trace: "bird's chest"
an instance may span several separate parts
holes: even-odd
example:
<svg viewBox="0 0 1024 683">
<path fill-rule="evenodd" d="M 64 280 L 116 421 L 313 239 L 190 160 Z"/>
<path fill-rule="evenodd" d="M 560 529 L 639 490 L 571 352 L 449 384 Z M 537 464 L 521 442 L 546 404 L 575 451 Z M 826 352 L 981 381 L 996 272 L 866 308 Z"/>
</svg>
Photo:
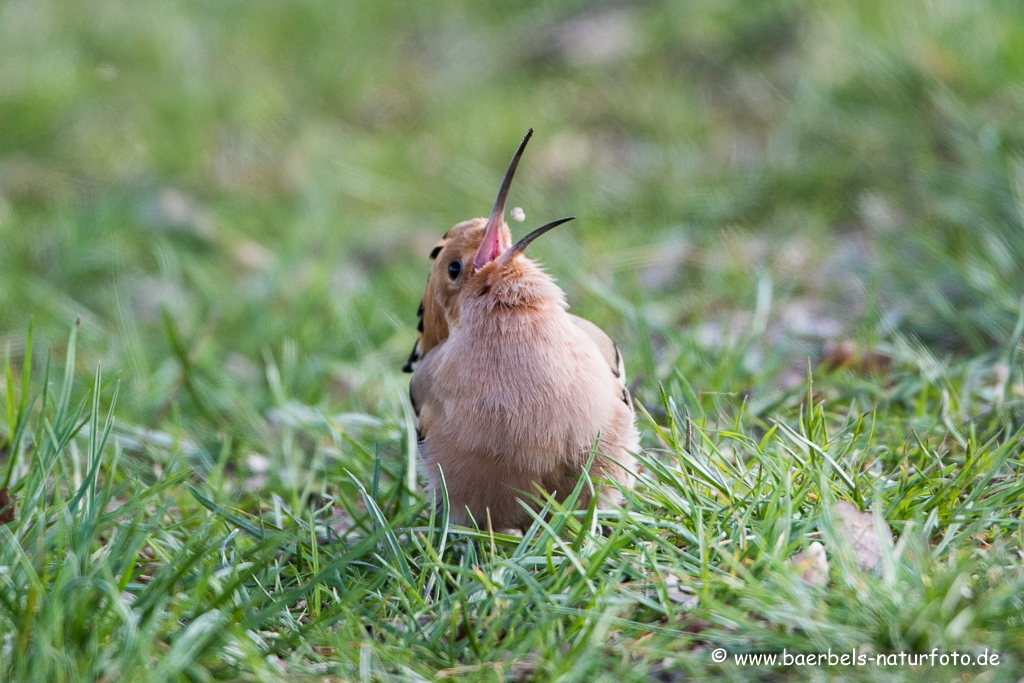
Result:
<svg viewBox="0 0 1024 683">
<path fill-rule="evenodd" d="M 445 406 L 446 435 L 457 441 L 460 448 L 476 452 L 488 451 L 499 457 L 529 460 L 576 457 L 580 451 L 589 449 L 609 417 L 609 407 L 605 399 L 608 370 L 593 343 L 569 322 L 556 320 L 524 321 L 487 326 L 450 336 L 437 371 L 440 403 Z"/>
</svg>

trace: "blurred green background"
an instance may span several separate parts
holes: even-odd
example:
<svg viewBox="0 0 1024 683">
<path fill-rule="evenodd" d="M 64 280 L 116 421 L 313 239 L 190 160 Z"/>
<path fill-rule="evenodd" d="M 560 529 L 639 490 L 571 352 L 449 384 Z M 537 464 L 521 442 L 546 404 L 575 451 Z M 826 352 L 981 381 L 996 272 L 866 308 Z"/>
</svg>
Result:
<svg viewBox="0 0 1024 683">
<path fill-rule="evenodd" d="M 1024 423 L 1024 1 L 1013 0 L 366 2 L 362 0 L 0 0 L 0 352 L 7 362 L 1 371 L 0 490 L 16 500 L 0 523 L 0 676 L 20 680 L 283 680 L 433 679 L 630 680 L 709 678 L 800 680 L 823 670 L 717 667 L 709 647 L 736 652 L 999 651 L 1004 665 L 979 673 L 991 683 L 1021 676 L 1021 427 Z M 541 534 L 478 543 L 427 516 L 434 507 L 415 493 L 415 433 L 402 366 L 411 348 L 432 245 L 455 222 L 488 213 L 509 159 L 528 127 L 535 130 L 509 198 L 528 218 L 511 226 L 516 236 L 555 218 L 579 217 L 529 247 L 565 290 L 573 311 L 603 326 L 622 348 L 639 414 L 648 477 L 607 536 L 564 514 Z M 900 537 L 879 578 L 860 571 L 829 519 L 833 500 L 853 501 Z M 811 540 L 825 542 L 832 583 L 812 587 L 789 569 Z M 907 680 L 978 675 L 979 670 L 891 670 Z M 852 680 L 879 680 L 871 667 L 828 672 Z M 103 419 L 120 382 L 113 420 Z"/>
<path fill-rule="evenodd" d="M 574 310 L 606 327 L 624 348 L 640 401 L 656 397 L 659 382 L 687 380 L 694 392 L 720 390 L 769 395 L 842 339 L 874 346 L 894 332 L 918 337 L 939 353 L 982 354 L 1007 344 L 1020 313 L 1024 279 L 1021 192 L 1024 179 L 1024 4 L 1013 0 L 769 2 L 249 2 L 3 0 L 0 7 L 0 331 L 13 361 L 23 352 L 28 326 L 59 353 L 73 320 L 81 318 L 79 367 L 122 380 L 119 420 L 212 444 L 228 431 L 237 449 L 278 450 L 274 420 L 303 421 L 303 406 L 347 414 L 354 425 L 403 424 L 405 378 L 398 371 L 411 346 L 432 243 L 454 222 L 488 213 L 505 166 L 527 127 L 537 130 L 511 193 L 528 217 L 515 233 L 567 214 L 580 218 L 530 248 L 565 288 Z M 724 364 L 738 335 L 760 340 Z"/>
</svg>

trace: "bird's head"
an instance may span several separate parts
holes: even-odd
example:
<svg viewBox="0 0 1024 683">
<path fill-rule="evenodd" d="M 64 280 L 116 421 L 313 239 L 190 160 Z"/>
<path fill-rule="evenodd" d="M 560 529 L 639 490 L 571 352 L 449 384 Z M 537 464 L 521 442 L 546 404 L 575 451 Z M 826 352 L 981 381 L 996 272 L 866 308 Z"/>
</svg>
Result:
<svg viewBox="0 0 1024 683">
<path fill-rule="evenodd" d="M 454 225 L 432 255 L 434 261 L 424 302 L 427 317 L 443 315 L 447 326 L 459 320 L 462 311 L 475 303 L 490 308 L 497 306 L 508 308 L 532 304 L 543 299 L 555 298 L 561 306 L 563 300 L 561 291 L 553 282 L 524 252 L 527 246 L 538 237 L 557 226 L 575 219 L 571 217 L 551 222 L 533 231 L 514 244 L 504 216 L 507 197 L 512 180 L 525 147 L 533 132 L 531 128 L 523 139 L 508 168 L 489 218 L 473 219 Z"/>
</svg>

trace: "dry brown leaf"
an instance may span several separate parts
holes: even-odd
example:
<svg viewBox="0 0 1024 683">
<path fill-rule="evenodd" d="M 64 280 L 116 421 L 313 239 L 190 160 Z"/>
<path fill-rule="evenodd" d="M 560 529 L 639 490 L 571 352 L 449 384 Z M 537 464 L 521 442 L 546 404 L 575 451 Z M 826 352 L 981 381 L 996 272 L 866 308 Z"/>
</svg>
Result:
<svg viewBox="0 0 1024 683">
<path fill-rule="evenodd" d="M 845 340 L 840 342 L 826 346 L 825 354 L 821 362 L 823 366 L 832 371 L 849 368 L 855 370 L 864 375 L 884 375 L 888 373 L 893 360 L 891 354 L 882 350 L 871 348 L 864 348 L 851 340 Z"/>
<path fill-rule="evenodd" d="M 790 560 L 792 564 L 800 574 L 801 578 L 809 584 L 818 586 L 823 585 L 827 582 L 829 569 L 825 547 L 819 541 L 812 541 L 804 552 L 797 553 Z"/>
<path fill-rule="evenodd" d="M 10 495 L 7 486 L 0 489 L 0 524 L 9 524 L 15 522 L 15 500 Z"/>
<path fill-rule="evenodd" d="M 891 529 L 883 520 L 883 535 L 881 539 L 876 531 L 872 514 L 859 511 L 852 503 L 845 501 L 840 501 L 833 506 L 832 511 L 839 523 L 838 527 L 844 531 L 848 541 L 853 549 L 856 560 L 863 571 L 871 571 L 875 569 L 882 557 L 882 547 L 883 543 L 892 548 L 893 540 Z"/>
</svg>

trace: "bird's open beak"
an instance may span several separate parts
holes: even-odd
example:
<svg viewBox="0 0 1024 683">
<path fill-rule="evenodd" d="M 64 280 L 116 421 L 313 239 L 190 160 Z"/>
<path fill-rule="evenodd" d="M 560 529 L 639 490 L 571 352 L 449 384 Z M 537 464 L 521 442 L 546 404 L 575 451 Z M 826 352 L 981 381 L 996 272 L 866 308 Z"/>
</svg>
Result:
<svg viewBox="0 0 1024 683">
<path fill-rule="evenodd" d="M 502 183 L 495 203 L 487 223 L 483 240 L 474 258 L 473 263 L 475 269 L 479 269 L 488 263 L 500 257 L 509 250 L 511 242 L 507 229 L 504 225 L 504 218 L 505 206 L 510 186 L 520 159 L 527 144 L 534 131 L 531 127 L 523 139 L 511 161 Z"/>
<path fill-rule="evenodd" d="M 488 263 L 500 258 L 499 268 L 505 265 L 518 253 L 522 253 L 529 244 L 537 238 L 555 227 L 574 219 L 575 217 L 564 218 L 547 224 L 533 231 L 513 245 L 504 222 L 505 205 L 512 180 L 523 152 L 534 131 L 531 127 L 524 137 L 509 165 L 487 224 L 482 242 L 473 260 L 474 269 L 478 270 Z"/>
<path fill-rule="evenodd" d="M 575 217 L 567 217 L 547 224 L 533 231 L 524 237 L 512 246 L 501 255 L 498 269 L 502 267 L 518 254 L 523 252 L 530 243 L 540 236 L 554 228 L 575 219 Z"/>
</svg>

